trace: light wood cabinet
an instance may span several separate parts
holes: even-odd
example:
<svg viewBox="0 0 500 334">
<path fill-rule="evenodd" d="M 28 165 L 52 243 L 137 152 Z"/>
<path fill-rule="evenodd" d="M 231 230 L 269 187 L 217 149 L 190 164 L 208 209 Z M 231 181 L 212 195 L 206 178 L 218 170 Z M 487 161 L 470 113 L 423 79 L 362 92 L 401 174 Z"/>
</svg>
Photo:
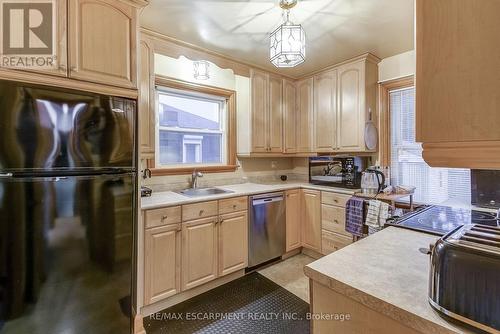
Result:
<svg viewBox="0 0 500 334">
<path fill-rule="evenodd" d="M 252 153 L 281 153 L 283 149 L 283 136 L 282 87 L 282 79 L 269 73 L 256 70 L 251 70 L 251 101 L 252 127 L 251 131 Z"/>
<path fill-rule="evenodd" d="M 242 269 L 246 268 L 248 264 L 248 210 L 220 215 L 218 226 L 218 275 L 223 276 Z"/>
<path fill-rule="evenodd" d="M 354 152 L 361 152 L 368 151 L 365 144 L 364 131 L 366 122 L 369 116 L 369 110 L 372 110 L 372 120 L 376 124 L 377 97 L 378 63 L 379 59 L 369 54 L 360 59 L 342 65 L 337 68 L 338 74 L 338 91 L 337 95 L 338 101 L 337 124 L 337 147 L 339 151 Z"/>
<path fill-rule="evenodd" d="M 174 224 L 165 226 L 148 229 L 145 232 L 144 281 L 144 303 L 148 305 L 178 293 L 180 292 L 180 279 L 181 229 L 181 224 Z"/>
<path fill-rule="evenodd" d="M 430 166 L 482 169 L 500 169 L 500 104 L 499 75 L 498 70 L 500 66 L 498 35 L 498 19 L 500 15 L 500 2 L 495 0 L 486 0 L 478 2 L 465 0 L 438 0 L 432 1 L 416 0 L 416 140 L 423 143 L 423 158 Z"/>
<path fill-rule="evenodd" d="M 182 287 L 183 291 L 200 285 L 210 281 L 217 277 L 217 230 L 216 225 L 218 217 L 210 217 L 182 223 L 182 263 L 181 267 Z"/>
<path fill-rule="evenodd" d="M 154 73 L 154 50 L 152 45 L 149 40 L 141 39 L 140 44 L 140 61 L 139 92 L 139 106 L 138 110 L 140 115 L 139 120 L 140 155 L 142 159 L 151 159 L 155 157 L 155 116 Z"/>
<path fill-rule="evenodd" d="M 302 80 L 297 82 L 297 130 L 296 134 L 297 140 L 297 152 L 304 153 L 312 152 L 313 116 L 313 78 Z"/>
<path fill-rule="evenodd" d="M 69 5 L 68 15 L 69 37 L 69 76 L 76 79 L 129 88 L 136 88 L 136 68 L 137 60 L 136 50 L 138 23 L 137 8 L 122 1 L 110 0 L 70 0 Z"/>
<path fill-rule="evenodd" d="M 300 190 L 296 189 L 286 191 L 286 251 L 288 252 L 300 247 L 301 247 L 301 195 Z"/>
<path fill-rule="evenodd" d="M 267 123 L 268 141 L 269 152 L 276 153 L 281 153 L 283 149 L 283 97 L 282 99 L 283 94 L 282 81 L 281 77 L 273 75 L 269 75 L 269 117 Z"/>
<path fill-rule="evenodd" d="M 314 78 L 314 150 L 317 152 L 333 152 L 336 148 L 337 118 L 337 70 L 332 70 L 318 74 Z"/>
<path fill-rule="evenodd" d="M 303 247 L 319 252 L 321 252 L 321 192 L 314 190 L 304 189 L 301 191 L 302 195 L 302 236 L 301 238 Z"/>
<path fill-rule="evenodd" d="M 268 152 L 268 78 L 267 73 L 254 70 L 251 73 L 251 119 L 252 123 L 251 130 L 251 146 L 252 151 L 257 153 Z"/>
<path fill-rule="evenodd" d="M 287 79 L 283 79 L 283 153 L 295 153 L 297 150 L 297 144 L 296 135 L 297 127 L 296 88 L 295 83 Z"/>
<path fill-rule="evenodd" d="M 343 65 L 338 70 L 339 83 L 338 92 L 338 103 L 339 107 L 338 116 L 338 146 L 340 150 L 350 150 L 359 151 L 364 150 L 365 146 L 364 140 L 365 110 L 365 104 L 363 100 L 364 92 L 363 86 L 364 84 L 364 62 L 356 62 L 358 63 Z"/>
</svg>

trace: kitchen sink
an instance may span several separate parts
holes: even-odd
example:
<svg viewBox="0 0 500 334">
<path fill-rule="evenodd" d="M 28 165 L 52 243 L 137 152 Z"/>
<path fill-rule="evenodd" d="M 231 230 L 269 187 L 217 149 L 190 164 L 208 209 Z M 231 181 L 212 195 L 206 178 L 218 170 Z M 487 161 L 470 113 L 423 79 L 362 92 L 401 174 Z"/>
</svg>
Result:
<svg viewBox="0 0 500 334">
<path fill-rule="evenodd" d="M 190 188 L 191 189 L 187 189 L 177 192 L 180 194 L 190 197 L 197 197 L 215 195 L 221 194 L 232 193 L 233 191 L 224 190 L 219 188 L 198 188 L 194 189 Z"/>
</svg>

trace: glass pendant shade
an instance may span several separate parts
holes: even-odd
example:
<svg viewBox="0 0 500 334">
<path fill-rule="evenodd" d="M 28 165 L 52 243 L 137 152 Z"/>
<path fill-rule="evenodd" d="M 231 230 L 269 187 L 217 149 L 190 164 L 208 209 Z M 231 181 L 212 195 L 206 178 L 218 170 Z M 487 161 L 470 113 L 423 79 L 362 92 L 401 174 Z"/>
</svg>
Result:
<svg viewBox="0 0 500 334">
<path fill-rule="evenodd" d="M 285 23 L 272 32 L 270 36 L 270 61 L 277 67 L 294 67 L 304 62 L 306 57 L 305 50 L 305 33 L 301 25 L 294 25 L 289 23 Z"/>
<path fill-rule="evenodd" d="M 210 78 L 209 73 L 209 63 L 206 61 L 196 61 L 193 63 L 194 69 L 194 78 L 200 80 L 207 80 Z"/>
</svg>

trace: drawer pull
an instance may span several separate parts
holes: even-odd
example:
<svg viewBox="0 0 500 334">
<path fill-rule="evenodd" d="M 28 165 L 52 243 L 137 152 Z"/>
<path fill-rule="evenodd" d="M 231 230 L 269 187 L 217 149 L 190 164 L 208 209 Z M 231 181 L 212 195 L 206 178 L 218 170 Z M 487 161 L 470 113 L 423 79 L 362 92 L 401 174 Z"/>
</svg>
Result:
<svg viewBox="0 0 500 334">
<path fill-rule="evenodd" d="M 236 209 L 237 207 L 237 205 L 235 203 L 233 206 L 233 209 Z"/>
<path fill-rule="evenodd" d="M 334 202 L 336 203 L 340 202 L 336 199 L 334 199 Z"/>
<path fill-rule="evenodd" d="M 203 215 L 204 211 L 205 210 L 200 210 L 199 212 L 199 216 Z"/>
<path fill-rule="evenodd" d="M 337 224 L 339 224 L 338 220 L 336 219 L 333 221 Z"/>
<path fill-rule="evenodd" d="M 165 215 L 161 217 L 161 221 L 163 222 L 164 220 L 168 219 L 168 215 Z"/>
<path fill-rule="evenodd" d="M 181 226 L 178 226 L 177 230 L 175 231 L 180 232 L 181 232 L 182 228 Z"/>
</svg>

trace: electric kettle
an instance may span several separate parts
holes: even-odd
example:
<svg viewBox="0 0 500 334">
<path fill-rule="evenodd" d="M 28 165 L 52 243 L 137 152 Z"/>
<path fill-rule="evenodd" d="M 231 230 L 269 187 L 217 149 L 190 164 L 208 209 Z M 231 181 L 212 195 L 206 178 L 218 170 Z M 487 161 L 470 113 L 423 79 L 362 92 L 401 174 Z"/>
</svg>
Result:
<svg viewBox="0 0 500 334">
<path fill-rule="evenodd" d="M 370 167 L 362 173 L 361 182 L 362 193 L 375 195 L 381 192 L 385 184 L 385 174 L 380 171 L 374 168 L 375 167 Z"/>
</svg>

